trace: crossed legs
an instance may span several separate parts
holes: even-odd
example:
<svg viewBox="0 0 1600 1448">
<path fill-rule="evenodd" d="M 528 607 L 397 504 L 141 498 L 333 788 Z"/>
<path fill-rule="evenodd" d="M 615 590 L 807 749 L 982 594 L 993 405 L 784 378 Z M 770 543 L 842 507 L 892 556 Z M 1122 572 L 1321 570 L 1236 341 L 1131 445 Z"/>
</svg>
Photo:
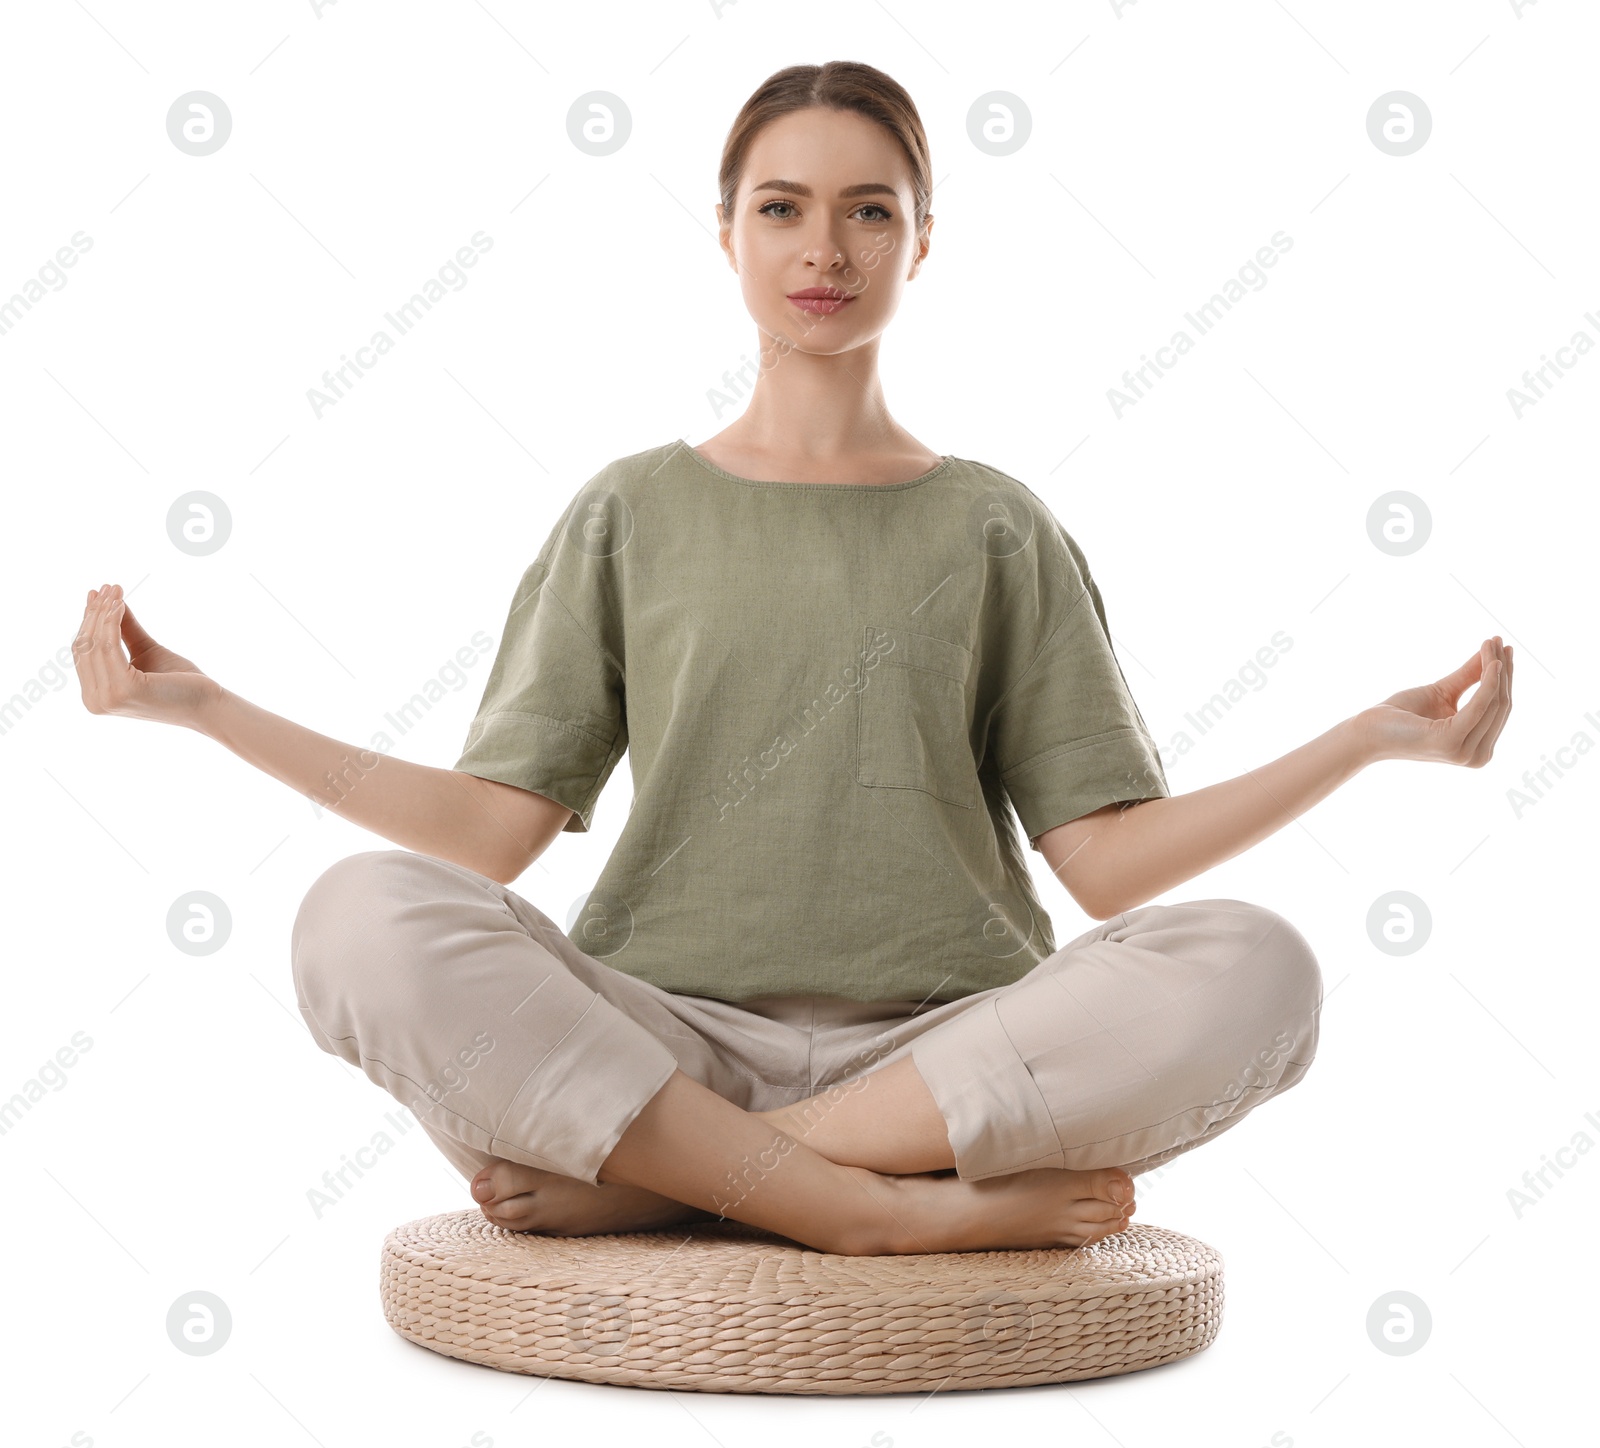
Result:
<svg viewBox="0 0 1600 1448">
<path fill-rule="evenodd" d="M 602 1165 L 598 1184 L 499 1159 L 473 1178 L 473 1194 L 488 1220 L 509 1229 L 574 1234 L 637 1230 L 722 1215 L 758 1225 L 826 1252 L 879 1255 L 1005 1248 L 1084 1245 L 1126 1227 L 1135 1207 L 1132 1178 L 1118 1167 L 1078 1171 L 1042 1167 L 972 1182 L 934 1174 L 955 1164 L 943 1118 L 909 1055 L 863 1076 L 864 1088 L 847 1093 L 818 1121 L 811 1120 L 805 1102 L 773 1111 L 747 1112 L 677 1070 L 639 1114 Z"/>
<path fill-rule="evenodd" d="M 752 1112 L 705 1084 L 727 1074 L 708 1042 L 678 1015 L 683 1003 L 585 955 L 551 920 L 510 890 L 460 866 L 404 851 L 347 856 L 312 884 L 295 922 L 292 945 L 297 996 L 313 1038 L 410 1106 L 464 1176 L 487 1219 L 512 1229 L 574 1234 L 627 1230 L 714 1215 L 744 1221 L 828 1252 L 877 1254 L 1085 1244 L 1122 1228 L 1134 1209 L 1133 1175 L 1220 1132 L 1301 1076 L 1313 1057 L 1321 978 L 1308 945 L 1286 921 L 1263 908 L 1225 899 L 1140 908 L 1094 928 L 1011 985 L 917 1023 L 914 1050 L 830 1090 L 827 1110 L 807 1112 L 823 1098 Z"/>
</svg>

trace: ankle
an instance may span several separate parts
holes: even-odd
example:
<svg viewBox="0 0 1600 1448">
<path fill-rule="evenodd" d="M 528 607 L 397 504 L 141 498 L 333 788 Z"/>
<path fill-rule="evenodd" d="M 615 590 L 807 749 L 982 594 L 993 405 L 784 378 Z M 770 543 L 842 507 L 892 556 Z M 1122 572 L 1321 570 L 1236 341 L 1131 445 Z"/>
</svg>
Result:
<svg viewBox="0 0 1600 1448">
<path fill-rule="evenodd" d="M 923 1217 L 920 1184 L 913 1179 L 879 1173 L 864 1167 L 846 1166 L 839 1168 L 846 1179 L 845 1190 L 858 1205 L 858 1210 L 840 1214 L 832 1226 L 831 1243 L 821 1249 L 843 1255 L 877 1256 L 916 1253 L 929 1250 L 921 1241 L 915 1224 Z"/>
<path fill-rule="evenodd" d="M 856 1256 L 885 1256 L 921 1251 L 908 1234 L 892 1223 L 855 1222 L 837 1224 L 812 1244 L 819 1251 L 833 1255 Z"/>
</svg>

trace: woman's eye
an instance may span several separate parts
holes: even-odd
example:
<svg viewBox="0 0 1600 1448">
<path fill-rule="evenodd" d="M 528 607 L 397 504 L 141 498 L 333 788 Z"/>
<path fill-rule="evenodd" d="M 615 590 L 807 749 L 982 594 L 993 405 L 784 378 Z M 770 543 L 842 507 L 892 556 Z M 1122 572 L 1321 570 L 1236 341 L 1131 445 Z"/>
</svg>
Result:
<svg viewBox="0 0 1600 1448">
<path fill-rule="evenodd" d="M 793 211 L 793 203 L 782 200 L 773 200 L 758 208 L 758 214 L 766 215 L 781 220 L 790 219 L 788 213 Z M 875 203 L 866 203 L 857 208 L 857 215 L 861 212 L 876 212 L 877 216 L 862 218 L 876 224 L 893 219 L 891 213 L 882 205 Z M 785 214 L 779 215 L 773 208 L 785 208 Z"/>
</svg>

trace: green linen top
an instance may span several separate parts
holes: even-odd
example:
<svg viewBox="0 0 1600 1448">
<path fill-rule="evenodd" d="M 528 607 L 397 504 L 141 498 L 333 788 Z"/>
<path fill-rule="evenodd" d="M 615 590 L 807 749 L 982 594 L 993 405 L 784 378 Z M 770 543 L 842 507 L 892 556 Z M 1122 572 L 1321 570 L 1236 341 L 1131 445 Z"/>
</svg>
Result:
<svg viewBox="0 0 1600 1448">
<path fill-rule="evenodd" d="M 771 482 L 735 477 L 678 440 L 607 463 L 571 500 L 522 578 L 456 770 L 538 792 L 574 811 L 564 829 L 587 831 L 599 794 L 626 751 L 634 797 L 619 838 L 567 934 L 587 954 L 670 992 L 738 1000 L 813 993 L 873 1001 L 946 1001 L 1014 981 L 1056 949 L 1051 920 L 1036 895 L 1010 810 L 1029 839 L 1108 803 L 1168 796 L 1162 763 L 1111 647 L 1104 606 L 1081 549 L 1031 489 L 993 467 L 948 455 L 923 476 L 892 485 Z"/>
</svg>

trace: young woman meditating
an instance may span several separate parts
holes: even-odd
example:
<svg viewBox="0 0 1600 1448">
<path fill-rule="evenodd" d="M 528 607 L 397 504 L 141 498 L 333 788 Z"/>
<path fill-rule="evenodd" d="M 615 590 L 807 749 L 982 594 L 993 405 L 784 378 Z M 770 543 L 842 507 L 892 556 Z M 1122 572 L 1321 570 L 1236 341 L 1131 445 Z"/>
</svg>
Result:
<svg viewBox="0 0 1600 1448">
<path fill-rule="evenodd" d="M 89 710 L 184 724 L 401 848 L 355 853 L 311 883 L 292 931 L 298 1003 L 315 1039 L 411 1107 L 496 1225 L 554 1234 L 614 1233 L 723 1214 L 831 1253 L 880 1254 L 1089 1244 L 1129 1224 L 1138 1173 L 1211 1139 L 1302 1078 L 1316 1050 L 1322 978 L 1308 941 L 1272 909 L 1231 898 L 1145 903 L 1263 840 L 1380 758 L 1484 765 L 1511 707 L 1512 650 L 1493 637 L 1451 675 L 1354 713 L 1304 745 L 1241 776 L 1175 797 L 1111 647 L 1103 602 L 1083 552 L 1036 495 L 995 467 L 931 450 L 891 419 L 877 370 L 879 340 L 929 251 L 931 170 L 922 124 L 902 87 L 870 66 L 840 62 L 780 70 L 751 95 L 728 135 L 720 172 L 720 241 L 757 329 L 761 369 L 743 417 L 700 445 L 674 440 L 606 464 L 569 502 L 520 582 L 463 754 L 451 770 L 368 753 L 253 706 L 150 638 L 112 585 L 89 593 L 76 662 Z M 635 793 L 619 839 L 569 932 L 510 887 L 560 832 L 588 830 L 598 795 L 626 750 Z M 1016 825 L 1097 925 L 1059 948 L 1028 870 Z"/>
</svg>

